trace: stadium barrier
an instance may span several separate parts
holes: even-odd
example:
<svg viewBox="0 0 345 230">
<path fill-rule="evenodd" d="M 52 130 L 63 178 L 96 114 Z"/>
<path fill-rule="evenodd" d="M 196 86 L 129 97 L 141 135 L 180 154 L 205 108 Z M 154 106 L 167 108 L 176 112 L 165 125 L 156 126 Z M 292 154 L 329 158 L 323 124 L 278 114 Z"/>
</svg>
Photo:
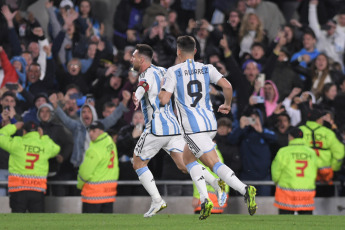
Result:
<svg viewBox="0 0 345 230">
<path fill-rule="evenodd" d="M 81 198 L 77 196 L 56 197 L 51 195 L 47 195 L 45 201 L 45 209 L 47 213 L 81 213 L 82 205 Z M 141 214 L 145 213 L 150 205 L 151 201 L 150 197 L 148 196 L 117 196 L 114 208 L 114 213 L 119 213 L 123 214 L 128 213 Z M 315 205 L 314 215 L 345 215 L 345 200 L 336 193 L 336 196 L 327 198 L 319 197 L 315 198 Z M 162 211 L 162 213 L 177 214 L 193 214 L 192 201 L 192 196 L 167 196 L 164 193 L 163 196 L 168 205 L 167 209 Z M 225 209 L 225 213 L 232 214 L 248 214 L 246 205 L 244 203 L 243 197 L 239 196 L 232 196 L 228 201 L 228 207 Z M 278 210 L 273 206 L 274 200 L 274 196 L 269 197 L 257 197 L 258 210 L 256 214 L 263 215 L 268 214 L 273 215 L 278 214 Z M 0 197 L 0 213 L 10 213 L 9 200 L 9 196 Z M 156 181 L 157 185 L 163 186 L 174 185 L 192 185 L 192 181 Z M 57 185 L 75 186 L 78 182 L 74 181 L 48 181 L 48 186 Z M 261 185 L 274 186 L 273 181 L 245 181 L 245 183 L 255 185 Z M 141 186 L 140 181 L 118 181 L 119 185 L 126 185 Z M 0 181 L 0 186 L 7 186 L 7 181 Z M 338 187 L 342 184 L 338 181 L 336 181 L 333 186 Z"/>
</svg>

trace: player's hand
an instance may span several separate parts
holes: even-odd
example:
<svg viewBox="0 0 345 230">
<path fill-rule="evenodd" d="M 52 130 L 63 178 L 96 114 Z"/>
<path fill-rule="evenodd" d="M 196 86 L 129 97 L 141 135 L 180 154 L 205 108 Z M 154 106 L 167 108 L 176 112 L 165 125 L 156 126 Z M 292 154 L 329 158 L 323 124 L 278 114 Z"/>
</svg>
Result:
<svg viewBox="0 0 345 230">
<path fill-rule="evenodd" d="M 139 101 L 135 95 L 135 92 L 133 92 L 132 97 L 133 102 L 135 106 L 135 109 L 133 110 L 137 110 L 139 106 Z"/>
<path fill-rule="evenodd" d="M 219 112 L 223 114 L 228 114 L 230 112 L 231 108 L 231 107 L 232 106 L 223 104 L 219 106 L 218 111 Z"/>
</svg>

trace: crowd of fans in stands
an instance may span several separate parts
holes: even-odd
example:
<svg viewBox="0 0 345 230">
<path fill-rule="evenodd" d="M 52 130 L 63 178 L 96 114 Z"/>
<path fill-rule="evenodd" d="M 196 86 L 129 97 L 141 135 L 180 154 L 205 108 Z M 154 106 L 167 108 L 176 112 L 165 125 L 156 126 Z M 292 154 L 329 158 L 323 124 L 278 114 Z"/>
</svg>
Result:
<svg viewBox="0 0 345 230">
<path fill-rule="evenodd" d="M 64 0 L 45 3 L 49 18 L 49 25 L 46 34 L 32 13 L 15 11 L 6 5 L 1 6 L 0 35 L 0 95 L 1 101 L 0 118 L 1 126 L 18 121 L 36 121 L 52 139 L 61 146 L 61 153 L 50 162 L 50 180 L 76 180 L 77 170 L 84 154 L 85 130 L 78 128 L 78 136 L 67 129 L 69 120 L 77 120 L 84 129 L 94 120 L 115 115 L 120 105 L 137 88 L 138 74 L 131 70 L 130 59 L 137 43 L 146 43 L 155 50 L 153 64 L 167 68 L 176 64 L 176 38 L 181 35 L 192 35 L 197 41 L 196 60 L 214 65 L 233 86 L 234 96 L 231 115 L 226 116 L 216 113 L 218 124 L 218 132 L 215 140 L 224 158 L 225 164 L 229 165 L 242 180 L 271 180 L 270 168 L 277 151 L 288 144 L 288 132 L 291 127 L 305 124 L 312 109 L 318 108 L 326 112 L 323 125 L 333 130 L 341 142 L 345 143 L 345 77 L 344 72 L 345 56 L 345 4 L 340 1 L 277 1 L 281 8 L 271 1 L 255 0 L 243 0 L 233 1 L 221 0 L 205 1 L 205 13 L 201 19 L 196 20 L 196 7 L 200 2 L 196 0 L 121 0 L 115 9 L 112 40 L 104 36 L 105 25 L 92 14 L 93 0 Z M 130 159 L 133 154 L 134 147 L 143 130 L 144 118 L 140 111 L 135 111 L 133 102 L 129 101 L 122 117 L 113 125 L 106 130 L 113 138 L 118 148 L 120 169 L 120 180 L 137 180 L 137 176 L 132 167 Z M 167 154 L 160 154 L 150 163 L 156 179 L 189 180 L 190 176 L 181 174 Z M 0 180 L 5 180 L 8 167 L 8 154 L 0 148 Z M 212 84 L 210 92 L 215 112 L 224 99 L 220 90 Z M 184 186 L 168 186 L 168 195 L 192 195 L 192 190 Z M 69 195 L 79 193 L 74 189 L 56 185 L 52 190 L 55 195 Z M 142 188 L 120 186 L 118 195 L 143 194 Z M 49 105 L 49 95 L 57 92 L 60 110 Z M 345 180 L 345 168 L 335 176 L 340 180 Z M 90 108 L 91 113 L 83 112 L 85 106 Z M 271 194 L 263 190 L 262 194 Z"/>
</svg>

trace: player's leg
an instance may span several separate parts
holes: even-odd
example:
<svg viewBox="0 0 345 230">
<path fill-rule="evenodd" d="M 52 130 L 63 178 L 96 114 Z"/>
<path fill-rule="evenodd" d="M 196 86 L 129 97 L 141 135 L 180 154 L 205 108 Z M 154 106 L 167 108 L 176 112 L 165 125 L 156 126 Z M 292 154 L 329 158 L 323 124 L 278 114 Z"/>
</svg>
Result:
<svg viewBox="0 0 345 230">
<path fill-rule="evenodd" d="M 201 209 L 199 219 L 202 220 L 206 219 L 207 217 L 211 215 L 211 211 L 213 207 L 213 202 L 209 199 L 206 185 L 205 178 L 203 172 L 202 167 L 197 161 L 197 159 L 186 144 L 184 149 L 183 158 L 184 162 L 191 177 L 200 195 L 201 207 Z"/>
<path fill-rule="evenodd" d="M 221 180 L 216 178 L 203 166 L 201 166 L 203 171 L 204 176 L 206 183 L 210 184 L 214 189 L 216 191 L 218 200 L 218 204 L 222 207 L 225 203 L 227 198 L 227 195 L 225 189 L 225 182 Z M 187 169 L 183 161 L 183 157 L 182 153 L 178 152 L 173 152 L 177 150 L 175 150 L 170 152 L 170 155 L 175 163 L 178 169 L 182 171 L 184 173 L 188 173 Z"/>
<path fill-rule="evenodd" d="M 217 132 L 210 132 L 208 133 L 201 133 L 190 135 L 189 139 L 192 141 L 197 148 L 198 151 L 196 155 L 202 163 L 211 169 L 227 184 L 234 189 L 244 195 L 245 200 L 247 204 L 250 215 L 252 215 L 255 213 L 257 206 L 255 201 L 256 189 L 252 186 L 248 186 L 241 182 L 230 168 L 224 164 L 220 162 L 218 156 L 214 147 L 215 145 L 212 140 Z"/>
<path fill-rule="evenodd" d="M 133 167 L 137 174 L 140 181 L 146 190 L 152 198 L 152 202 L 149 211 L 144 214 L 144 217 L 150 217 L 154 215 L 161 210 L 167 207 L 166 203 L 162 198 L 155 183 L 153 175 L 148 166 L 149 159 L 153 158 L 161 147 L 162 143 L 164 144 L 164 139 L 159 140 L 152 135 L 145 133 L 143 133 L 140 138 L 135 148 L 133 156 Z"/>
<path fill-rule="evenodd" d="M 238 179 L 233 171 L 226 165 L 220 162 L 217 155 L 216 151 L 213 149 L 212 151 L 205 153 L 199 158 L 201 162 L 213 170 L 213 172 L 217 174 L 223 181 L 231 187 L 242 194 L 244 197 L 248 207 L 248 211 L 250 215 L 254 215 L 256 211 L 257 207 L 255 200 L 256 191 L 255 187 L 248 185 L 245 184 Z"/>
</svg>

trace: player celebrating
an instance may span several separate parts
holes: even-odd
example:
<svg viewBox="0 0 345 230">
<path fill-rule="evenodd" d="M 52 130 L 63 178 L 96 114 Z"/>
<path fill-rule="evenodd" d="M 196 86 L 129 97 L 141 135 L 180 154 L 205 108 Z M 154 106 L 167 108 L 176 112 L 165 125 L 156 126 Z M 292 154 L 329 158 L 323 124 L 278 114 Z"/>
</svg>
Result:
<svg viewBox="0 0 345 230">
<path fill-rule="evenodd" d="M 209 84 L 214 83 L 221 87 L 223 91 L 225 99 L 224 104 L 219 107 L 218 111 L 224 114 L 229 114 L 232 97 L 232 85 L 211 65 L 206 65 L 194 61 L 194 55 L 196 51 L 195 40 L 189 36 L 180 36 L 177 40 L 177 54 L 180 64 L 170 67 L 167 71 L 164 84 L 159 95 L 160 103 L 164 105 L 168 104 L 173 93 L 174 93 L 178 116 L 185 140 L 187 144 L 184 149 L 183 159 L 193 181 L 200 192 L 201 210 L 199 219 L 206 219 L 211 213 L 213 205 L 208 196 L 205 180 L 200 180 L 203 174 L 201 167 L 196 161 L 198 158 L 224 181 L 231 187 L 241 193 L 244 197 L 247 204 L 250 215 L 252 215 L 256 212 L 257 206 L 255 201 L 256 189 L 252 186 L 247 186 L 238 179 L 230 168 L 219 161 L 212 140 L 216 134 L 217 124 L 213 111 L 209 93 Z"/>
<path fill-rule="evenodd" d="M 155 156 L 162 147 L 172 158 L 179 169 L 187 174 L 187 170 L 183 162 L 183 158 L 182 154 L 185 143 L 180 132 L 180 128 L 171 106 L 170 103 L 163 106 L 159 104 L 158 94 L 160 90 L 163 77 L 166 72 L 166 69 L 152 65 L 151 61 L 154 52 L 150 46 L 143 44 L 137 44 L 131 60 L 134 69 L 140 73 L 138 87 L 136 91 L 133 95 L 133 100 L 137 110 L 140 101 L 145 119 L 145 129 L 137 143 L 134 150 L 133 161 L 133 166 L 137 173 L 140 181 L 152 198 L 151 208 L 144 215 L 144 217 L 151 217 L 161 210 L 167 207 L 165 202 L 160 195 L 156 186 L 152 173 L 147 167 L 149 160 Z M 217 190 L 219 204 L 223 206 L 226 200 L 225 183 L 213 177 L 209 172 L 205 173 L 205 180 Z"/>
</svg>

